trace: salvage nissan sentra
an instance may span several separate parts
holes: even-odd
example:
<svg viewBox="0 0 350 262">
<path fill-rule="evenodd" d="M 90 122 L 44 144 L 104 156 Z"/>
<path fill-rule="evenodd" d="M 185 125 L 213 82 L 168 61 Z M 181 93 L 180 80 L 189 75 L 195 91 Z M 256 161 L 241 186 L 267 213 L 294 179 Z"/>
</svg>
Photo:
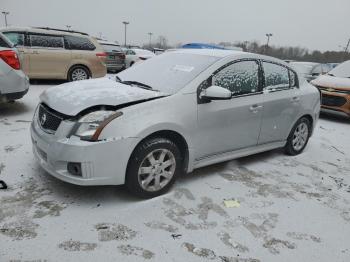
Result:
<svg viewBox="0 0 350 262">
<path fill-rule="evenodd" d="M 116 185 L 125 184 L 130 191 L 139 196 L 146 198 L 157 196 L 167 191 L 180 173 L 188 173 L 197 168 L 277 148 L 284 148 L 287 154 L 296 155 L 303 151 L 312 133 L 319 115 L 320 107 L 320 95 L 317 89 L 305 81 L 299 81 L 297 73 L 284 62 L 270 57 L 236 51 L 216 50 L 178 50 L 160 55 L 135 66 L 118 74 L 115 80 L 106 78 L 73 82 L 64 84 L 47 89 L 40 97 L 40 102 L 35 113 L 31 127 L 34 154 L 43 168 L 56 178 L 78 185 Z"/>
</svg>

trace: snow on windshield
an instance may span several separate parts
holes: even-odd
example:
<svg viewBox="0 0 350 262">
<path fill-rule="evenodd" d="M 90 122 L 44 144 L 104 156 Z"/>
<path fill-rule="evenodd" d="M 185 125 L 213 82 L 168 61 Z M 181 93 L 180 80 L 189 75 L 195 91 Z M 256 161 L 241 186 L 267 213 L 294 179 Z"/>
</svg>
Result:
<svg viewBox="0 0 350 262">
<path fill-rule="evenodd" d="M 132 67 L 118 74 L 118 77 L 123 81 L 136 81 L 150 86 L 154 89 L 169 94 L 173 94 L 181 89 L 208 67 L 220 59 L 217 57 L 201 55 L 169 52 L 162 54 Z"/>
<path fill-rule="evenodd" d="M 337 66 L 327 74 L 332 75 L 333 75 L 337 77 L 350 78 L 350 60 L 345 62 Z"/>
</svg>

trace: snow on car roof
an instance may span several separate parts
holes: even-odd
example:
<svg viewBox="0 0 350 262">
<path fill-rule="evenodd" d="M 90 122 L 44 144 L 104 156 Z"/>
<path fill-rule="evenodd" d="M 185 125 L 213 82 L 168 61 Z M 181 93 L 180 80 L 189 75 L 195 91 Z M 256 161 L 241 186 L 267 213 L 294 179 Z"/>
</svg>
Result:
<svg viewBox="0 0 350 262">
<path fill-rule="evenodd" d="M 199 55 L 203 55 L 210 56 L 219 57 L 223 58 L 224 57 L 236 55 L 248 54 L 250 54 L 245 52 L 232 50 L 228 50 L 210 49 L 177 49 L 172 52 L 182 53 Z"/>
</svg>

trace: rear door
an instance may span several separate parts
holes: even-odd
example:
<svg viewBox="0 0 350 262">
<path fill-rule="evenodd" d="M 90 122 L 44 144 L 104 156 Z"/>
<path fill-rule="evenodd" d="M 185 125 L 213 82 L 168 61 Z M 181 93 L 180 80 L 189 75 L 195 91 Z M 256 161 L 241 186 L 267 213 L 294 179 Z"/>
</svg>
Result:
<svg viewBox="0 0 350 262">
<path fill-rule="evenodd" d="M 67 70 L 71 60 L 71 52 L 65 49 L 63 36 L 43 34 L 29 33 L 30 52 L 30 56 L 29 75 L 31 78 L 58 79 L 65 79 Z"/>
<path fill-rule="evenodd" d="M 299 113 L 300 107 L 300 91 L 298 87 L 298 82 L 296 74 L 286 66 L 267 61 L 262 61 L 262 65 L 264 74 L 264 85 L 263 106 L 264 108 L 261 129 L 259 140 L 259 144 L 264 144 L 272 142 L 276 142 L 285 140 L 290 132 L 290 128 L 294 123 Z"/>
</svg>

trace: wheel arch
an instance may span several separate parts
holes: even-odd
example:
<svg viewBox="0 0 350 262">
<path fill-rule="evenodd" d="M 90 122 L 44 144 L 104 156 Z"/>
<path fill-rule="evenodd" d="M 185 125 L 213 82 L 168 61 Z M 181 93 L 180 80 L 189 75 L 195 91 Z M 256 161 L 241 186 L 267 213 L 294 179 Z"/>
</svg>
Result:
<svg viewBox="0 0 350 262">
<path fill-rule="evenodd" d="M 71 65 L 68 70 L 67 73 L 67 79 L 68 81 L 70 77 L 70 73 L 74 68 L 78 67 L 82 67 L 85 68 L 88 72 L 90 78 L 92 75 L 92 73 L 90 69 L 87 65 L 81 63 L 77 63 L 72 65 Z"/>
<path fill-rule="evenodd" d="M 171 130 L 160 130 L 152 133 L 143 138 L 135 147 L 133 150 L 128 162 L 129 162 L 137 147 L 146 140 L 148 140 L 154 138 L 163 138 L 168 139 L 176 144 L 176 145 L 179 149 L 183 160 L 184 171 L 186 172 L 188 170 L 189 162 L 189 147 L 187 142 L 183 135 L 182 135 L 178 132 Z"/>
</svg>

